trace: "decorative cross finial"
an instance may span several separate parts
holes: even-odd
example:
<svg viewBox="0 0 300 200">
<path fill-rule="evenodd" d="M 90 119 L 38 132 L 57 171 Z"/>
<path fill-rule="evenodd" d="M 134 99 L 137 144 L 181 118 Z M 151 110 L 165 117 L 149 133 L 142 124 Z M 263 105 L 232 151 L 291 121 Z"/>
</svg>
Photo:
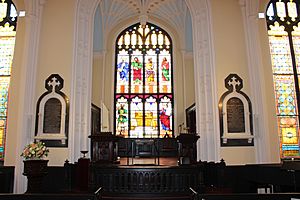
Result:
<svg viewBox="0 0 300 200">
<path fill-rule="evenodd" d="M 52 86 L 52 91 L 55 91 L 55 87 L 60 85 L 60 82 L 56 80 L 58 79 L 55 77 L 54 77 L 50 80 L 53 80 L 48 82 L 48 86 Z"/>
<path fill-rule="evenodd" d="M 232 85 L 233 87 L 233 91 L 236 91 L 236 86 L 239 86 L 241 84 L 239 80 L 237 82 L 236 80 L 237 78 L 236 77 L 232 77 L 230 81 L 229 80 L 228 85 Z"/>
</svg>

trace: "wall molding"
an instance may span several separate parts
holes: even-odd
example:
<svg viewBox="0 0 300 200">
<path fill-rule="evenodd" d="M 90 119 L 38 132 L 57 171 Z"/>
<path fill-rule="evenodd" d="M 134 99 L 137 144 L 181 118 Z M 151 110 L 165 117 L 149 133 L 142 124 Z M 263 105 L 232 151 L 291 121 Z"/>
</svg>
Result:
<svg viewBox="0 0 300 200">
<path fill-rule="evenodd" d="M 192 17 L 193 37 L 194 66 L 195 82 L 195 91 L 197 127 L 197 131 L 201 137 L 198 141 L 198 148 L 197 155 L 198 159 L 210 161 L 215 161 L 219 160 L 219 136 L 218 111 L 217 107 L 218 103 L 215 79 L 216 81 L 214 58 L 212 27 L 211 26 L 211 15 L 210 0 L 185 0 L 188 6 Z"/>
<path fill-rule="evenodd" d="M 20 73 L 24 76 L 21 76 L 19 87 L 19 92 L 18 96 L 24 97 L 18 101 L 19 107 L 18 126 L 17 124 L 18 129 L 15 137 L 17 141 L 16 152 L 22 152 L 25 145 L 32 141 L 34 136 L 34 129 L 35 101 L 35 90 L 38 54 L 39 50 L 40 37 L 40 33 L 43 9 L 46 2 L 46 0 L 24 0 L 24 3 L 26 11 L 26 16 L 24 17 L 25 27 L 25 32 L 23 49 Z M 15 166 L 14 193 L 21 193 L 25 192 L 27 183 L 27 179 L 23 175 L 23 160 L 20 156 L 16 156 Z M 18 31 L 16 36 L 18 38 Z"/>
<path fill-rule="evenodd" d="M 69 157 L 71 162 L 73 162 L 80 158 L 80 151 L 85 150 L 90 151 L 88 137 L 90 129 L 91 107 L 92 70 L 93 48 L 94 17 L 99 0 L 77 0 L 76 5 L 74 39 L 73 65 L 72 70 L 71 97 L 70 99 L 72 103 L 70 109 L 70 121 L 69 150 Z"/>
<path fill-rule="evenodd" d="M 267 117 L 267 113 L 266 108 L 267 103 L 265 95 L 262 91 L 265 91 L 263 66 L 261 54 L 261 48 L 259 38 L 259 25 L 258 20 L 259 4 L 259 0 L 254 0 L 250 1 L 246 0 L 239 0 L 239 4 L 242 12 L 245 36 L 247 56 L 247 64 L 249 72 L 249 76 L 251 89 L 251 94 L 253 107 L 254 121 L 254 138 L 256 157 L 256 163 L 262 163 L 271 162 L 271 158 L 270 145 L 269 141 L 267 137 L 269 132 Z"/>
</svg>

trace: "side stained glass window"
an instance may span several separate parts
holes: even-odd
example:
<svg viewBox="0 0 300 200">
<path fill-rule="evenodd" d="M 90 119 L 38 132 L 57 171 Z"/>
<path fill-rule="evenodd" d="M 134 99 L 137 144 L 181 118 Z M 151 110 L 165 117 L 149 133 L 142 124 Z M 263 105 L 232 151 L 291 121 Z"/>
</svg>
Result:
<svg viewBox="0 0 300 200">
<path fill-rule="evenodd" d="M 271 0 L 268 5 L 266 15 L 268 29 L 269 43 L 272 62 L 273 76 L 276 104 L 276 111 L 277 115 L 280 144 L 280 153 L 281 159 L 300 158 L 299 125 L 300 87 L 299 89 L 300 71 L 300 4 L 298 0 Z"/>
<path fill-rule="evenodd" d="M 146 25 L 136 24 L 124 30 L 118 37 L 116 43 L 116 57 L 115 80 L 115 134 L 130 138 L 154 138 L 173 137 L 173 126 L 174 121 L 173 116 L 173 102 L 172 49 L 171 38 L 164 30 L 152 24 L 148 23 Z"/>
<path fill-rule="evenodd" d="M 16 8 L 11 0 L 0 0 L 0 160 L 4 159 L 5 143 L 7 120 L 7 107 L 9 86 L 10 80 L 12 61 L 14 53 L 15 40 L 17 19 L 17 13 Z"/>
</svg>

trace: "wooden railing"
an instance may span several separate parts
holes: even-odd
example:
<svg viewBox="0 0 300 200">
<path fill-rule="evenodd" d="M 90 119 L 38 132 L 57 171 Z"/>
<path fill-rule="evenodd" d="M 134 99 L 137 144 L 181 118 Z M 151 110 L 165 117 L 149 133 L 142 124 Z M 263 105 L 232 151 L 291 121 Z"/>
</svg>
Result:
<svg viewBox="0 0 300 200">
<path fill-rule="evenodd" d="M 77 193 L 69 194 L 53 194 L 43 193 L 40 193 L 36 194 L 0 194 L 0 199 L 3 200 L 99 200 L 95 195 L 91 194 L 75 194 Z"/>
<path fill-rule="evenodd" d="M 93 191 L 97 189 L 97 188 L 102 187 L 103 191 L 107 193 L 176 193 L 189 193 L 189 188 L 192 187 L 196 189 L 197 191 L 201 190 L 201 186 L 203 185 L 203 178 L 202 171 L 199 166 L 188 166 L 159 168 L 151 167 L 134 167 L 126 168 L 120 167 L 108 168 L 101 166 L 91 166 L 92 173 L 90 177 L 90 185 Z"/>
<path fill-rule="evenodd" d="M 191 187 L 189 188 L 190 192 L 191 200 L 198 200 L 199 198 L 198 192 L 197 192 Z"/>
<path fill-rule="evenodd" d="M 237 194 L 198 194 L 191 199 L 194 200 L 288 200 L 295 199 L 295 200 L 300 198 L 300 193 L 279 193 L 267 194 L 247 193 L 241 193 Z"/>
</svg>

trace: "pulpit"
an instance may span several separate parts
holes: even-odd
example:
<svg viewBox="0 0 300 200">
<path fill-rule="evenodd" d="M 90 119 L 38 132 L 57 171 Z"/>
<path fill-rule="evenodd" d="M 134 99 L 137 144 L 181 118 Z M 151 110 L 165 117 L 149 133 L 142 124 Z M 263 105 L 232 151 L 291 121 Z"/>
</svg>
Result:
<svg viewBox="0 0 300 200">
<path fill-rule="evenodd" d="M 117 142 L 119 137 L 114 135 L 110 132 L 101 132 L 99 133 L 90 135 L 89 137 L 91 140 L 91 160 L 93 163 L 104 164 L 112 164 L 117 162 Z"/>
<path fill-rule="evenodd" d="M 198 135 L 190 133 L 183 133 L 176 137 L 178 144 L 178 161 L 180 165 L 185 164 L 192 164 L 197 162 L 197 147 L 196 143 L 199 138 L 200 138 Z"/>
</svg>

